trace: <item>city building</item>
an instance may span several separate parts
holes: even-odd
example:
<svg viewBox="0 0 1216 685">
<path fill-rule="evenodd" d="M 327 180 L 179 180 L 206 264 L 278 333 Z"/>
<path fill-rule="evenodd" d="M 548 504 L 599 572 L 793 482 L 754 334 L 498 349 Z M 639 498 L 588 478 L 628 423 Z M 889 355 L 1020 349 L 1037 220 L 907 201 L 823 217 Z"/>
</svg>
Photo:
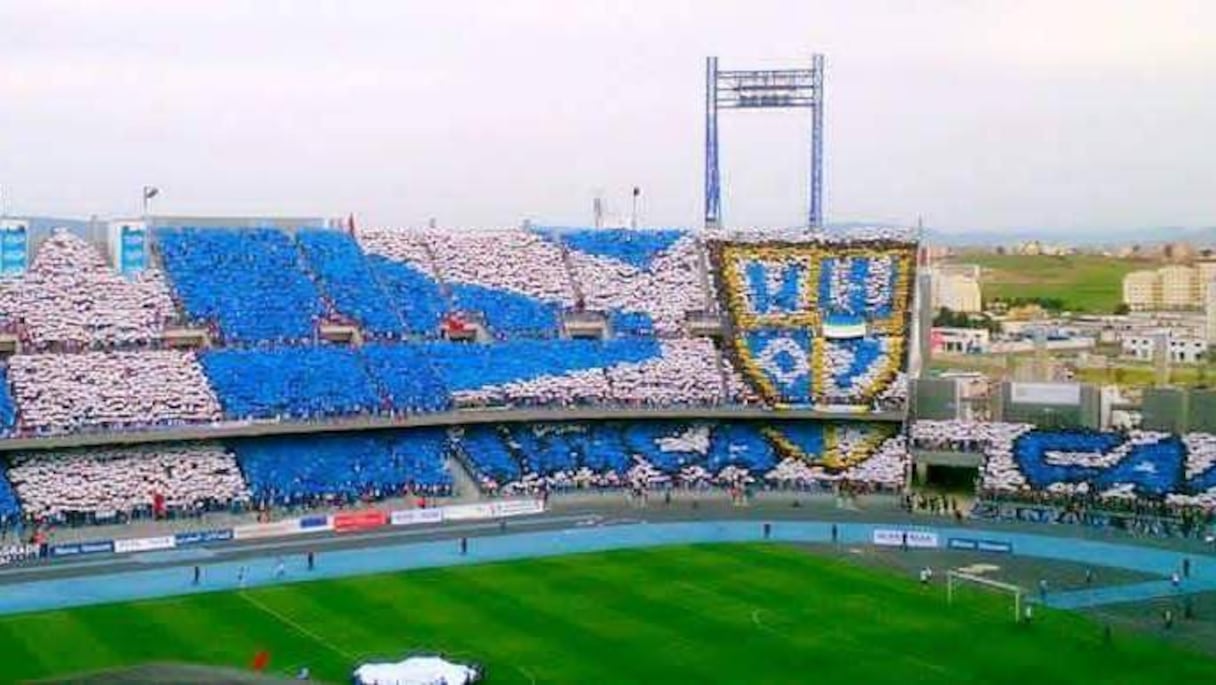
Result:
<svg viewBox="0 0 1216 685">
<path fill-rule="evenodd" d="M 1159 307 L 1160 297 L 1160 282 L 1156 270 L 1142 270 L 1128 273 L 1123 280 L 1123 301 L 1132 311 L 1149 311 Z"/>
<path fill-rule="evenodd" d="M 1216 345 L 1216 280 L 1206 282 L 1204 315 L 1205 323 L 1205 335 L 1209 345 Z"/>
<path fill-rule="evenodd" d="M 980 284 L 978 276 L 979 268 L 972 266 L 969 274 L 967 268 L 957 267 L 933 267 L 931 278 L 931 304 L 934 311 L 944 308 L 957 312 L 976 313 L 982 311 L 983 304 Z"/>
<path fill-rule="evenodd" d="M 990 343 L 990 332 L 986 329 L 934 327 L 931 332 L 930 338 L 931 352 L 935 353 L 958 354 L 982 354 L 988 351 Z"/>
<path fill-rule="evenodd" d="M 1177 310 L 1198 309 L 1204 306 L 1205 284 L 1216 277 L 1216 264 L 1205 263 L 1202 268 L 1198 266 L 1170 265 L 1154 270 L 1140 270 L 1127 273 L 1123 281 L 1123 302 L 1133 311 Z"/>
<path fill-rule="evenodd" d="M 1164 343 L 1167 347 L 1168 361 L 1172 363 L 1196 363 L 1202 360 L 1207 351 L 1207 341 L 1201 337 L 1182 336 L 1171 330 L 1166 329 L 1123 336 L 1122 341 L 1122 351 L 1125 356 L 1142 361 L 1154 361 L 1158 352 L 1158 346 Z"/>
</svg>

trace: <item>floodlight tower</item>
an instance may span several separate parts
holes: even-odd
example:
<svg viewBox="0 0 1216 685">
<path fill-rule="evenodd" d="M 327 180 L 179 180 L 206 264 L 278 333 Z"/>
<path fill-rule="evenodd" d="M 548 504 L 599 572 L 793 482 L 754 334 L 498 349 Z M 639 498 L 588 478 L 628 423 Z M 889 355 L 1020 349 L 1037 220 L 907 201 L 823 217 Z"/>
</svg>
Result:
<svg viewBox="0 0 1216 685">
<path fill-rule="evenodd" d="M 705 211 L 705 227 L 716 228 L 721 226 L 721 194 L 719 164 L 718 109 L 768 109 L 809 108 L 811 112 L 811 136 L 808 225 L 814 227 L 822 226 L 822 154 L 823 132 L 824 60 L 823 54 L 814 54 L 809 69 L 719 71 L 717 57 L 708 57 L 706 70 Z"/>
</svg>

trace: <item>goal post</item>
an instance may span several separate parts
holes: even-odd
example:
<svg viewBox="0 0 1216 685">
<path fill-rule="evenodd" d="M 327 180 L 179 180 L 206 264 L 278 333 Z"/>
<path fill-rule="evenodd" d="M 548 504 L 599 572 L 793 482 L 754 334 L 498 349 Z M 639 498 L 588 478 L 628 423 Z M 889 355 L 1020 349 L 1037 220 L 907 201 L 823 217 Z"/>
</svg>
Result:
<svg viewBox="0 0 1216 685">
<path fill-rule="evenodd" d="M 946 574 L 947 600 L 948 605 L 953 603 L 956 584 L 973 584 L 1013 595 L 1014 603 L 1013 610 L 1015 623 L 1021 622 L 1024 590 L 1019 586 L 972 574 L 952 570 L 948 570 Z"/>
</svg>

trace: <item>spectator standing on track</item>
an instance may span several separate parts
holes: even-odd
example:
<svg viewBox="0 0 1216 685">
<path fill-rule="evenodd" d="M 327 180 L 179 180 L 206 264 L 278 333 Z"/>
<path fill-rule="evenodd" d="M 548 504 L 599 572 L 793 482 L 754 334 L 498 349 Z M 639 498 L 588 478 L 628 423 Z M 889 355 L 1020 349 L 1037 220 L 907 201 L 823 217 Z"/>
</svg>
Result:
<svg viewBox="0 0 1216 685">
<path fill-rule="evenodd" d="M 1048 587 L 1048 583 L 1046 579 L 1040 579 L 1038 583 L 1039 590 L 1040 600 L 1045 603 L 1047 598 Z"/>
<path fill-rule="evenodd" d="M 315 567 L 315 557 L 314 553 L 311 549 L 307 554 L 307 567 L 308 571 L 313 571 Z"/>
<path fill-rule="evenodd" d="M 246 566 L 242 565 L 238 569 L 238 573 L 237 578 L 238 582 L 238 586 L 240 589 L 244 589 L 246 585 L 246 579 L 247 571 Z"/>
<path fill-rule="evenodd" d="M 1092 568 L 1087 567 L 1085 570 L 1085 583 L 1088 587 L 1093 584 L 1094 577 L 1094 573 Z"/>
<path fill-rule="evenodd" d="M 282 579 L 285 575 L 285 564 L 283 558 L 279 557 L 276 562 L 274 574 L 276 579 Z"/>
<path fill-rule="evenodd" d="M 1163 627 L 1168 630 L 1172 629 L 1174 621 L 1174 617 L 1172 609 L 1166 608 L 1163 612 L 1162 617 L 1163 623 Z"/>
<path fill-rule="evenodd" d="M 901 538 L 901 547 L 902 551 L 908 551 L 909 547 L 908 542 L 908 535 L 907 531 L 903 531 Z"/>
<path fill-rule="evenodd" d="M 1176 591 L 1180 590 L 1181 577 L 1177 571 L 1176 571 L 1171 574 L 1170 580 L 1172 588 Z"/>
<path fill-rule="evenodd" d="M 1189 557 L 1184 557 L 1182 561 L 1182 574 L 1184 578 L 1189 578 L 1191 569 L 1191 562 Z"/>
<path fill-rule="evenodd" d="M 461 556 L 466 556 L 468 549 L 468 541 L 467 537 L 461 537 L 460 542 L 460 552 Z"/>
<path fill-rule="evenodd" d="M 198 564 L 193 567 L 193 576 L 192 585 L 196 586 L 200 585 L 201 579 L 201 568 Z"/>
<path fill-rule="evenodd" d="M 837 524 L 833 523 L 831 527 L 831 540 L 834 545 L 838 542 L 838 528 Z"/>
<path fill-rule="evenodd" d="M 769 540 L 771 536 L 771 523 L 767 522 L 763 524 L 763 540 Z"/>
</svg>

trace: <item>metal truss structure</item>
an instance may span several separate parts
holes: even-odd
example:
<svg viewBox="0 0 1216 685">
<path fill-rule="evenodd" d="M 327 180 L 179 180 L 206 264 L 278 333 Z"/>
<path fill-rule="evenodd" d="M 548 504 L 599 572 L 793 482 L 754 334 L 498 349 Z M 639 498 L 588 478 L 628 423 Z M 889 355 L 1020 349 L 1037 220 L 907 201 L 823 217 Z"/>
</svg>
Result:
<svg viewBox="0 0 1216 685">
<path fill-rule="evenodd" d="M 824 57 L 820 54 L 814 54 L 809 69 L 719 71 L 717 57 L 707 57 L 706 79 L 705 204 L 705 225 L 709 228 L 721 227 L 721 183 L 719 165 L 718 109 L 770 109 L 809 108 L 811 112 L 811 137 L 808 224 L 812 227 L 822 226 L 822 160 L 824 84 Z"/>
</svg>

